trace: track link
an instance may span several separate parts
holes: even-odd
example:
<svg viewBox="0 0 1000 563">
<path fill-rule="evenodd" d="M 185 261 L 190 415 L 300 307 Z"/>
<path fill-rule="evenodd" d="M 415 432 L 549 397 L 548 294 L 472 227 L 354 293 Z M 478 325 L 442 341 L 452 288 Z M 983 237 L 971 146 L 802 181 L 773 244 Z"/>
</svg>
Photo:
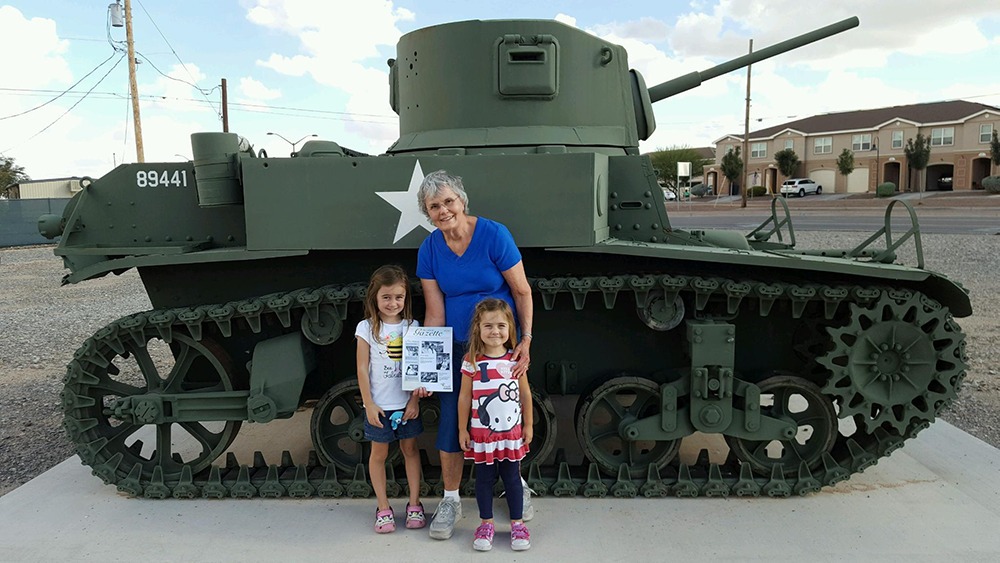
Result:
<svg viewBox="0 0 1000 563">
<path fill-rule="evenodd" d="M 854 310 L 849 323 L 824 329 L 836 343 L 834 351 L 816 359 L 831 379 L 826 396 L 848 415 L 863 419 L 852 436 L 840 436 L 818 466 L 774 467 L 769 477 L 755 474 L 748 463 L 742 463 L 732 454 L 723 464 L 709 463 L 707 451 L 702 451 L 694 465 L 673 462 L 661 471 L 651 466 L 644 478 L 634 479 L 624 464 L 615 479 L 603 476 L 595 464 L 571 466 L 557 450 L 554 464 L 545 467 L 533 462 L 527 469 L 527 481 L 538 496 L 634 497 L 757 496 L 782 497 L 807 494 L 838 483 L 880 461 L 928 426 L 953 399 L 965 375 L 964 335 L 945 308 L 918 292 L 875 286 L 799 284 L 715 277 L 645 275 L 536 278 L 530 281 L 545 310 L 552 309 L 557 298 L 571 297 L 575 309 L 582 309 L 588 298 L 601 298 L 606 308 L 612 308 L 622 293 L 631 294 L 639 307 L 653 290 L 688 296 L 698 312 L 711 305 L 733 314 L 748 300 L 762 318 L 768 316 L 776 302 L 786 301 L 794 319 L 809 313 L 830 323 Z M 88 393 L 129 339 L 142 347 L 153 334 L 169 343 L 178 332 L 200 341 L 209 328 L 227 338 L 237 331 L 260 332 L 264 321 L 277 321 L 284 329 L 293 330 L 293 318 L 300 318 L 308 337 L 308 323 L 331 310 L 344 321 L 349 303 L 363 300 L 364 284 L 355 283 L 294 290 L 223 304 L 147 311 L 126 316 L 105 326 L 84 342 L 69 363 L 61 396 L 65 428 L 83 463 L 105 482 L 132 496 L 149 498 L 366 497 L 372 493 L 363 464 L 356 467 L 353 476 L 321 464 L 313 451 L 307 460 L 295 460 L 285 451 L 277 463 L 269 462 L 257 451 L 252 464 L 241 464 L 229 453 L 224 465 L 212 465 L 194 473 L 188 465 L 167 476 L 159 466 L 148 472 L 141 464 L 128 462 L 125 451 L 109 447 L 107 414 Z M 879 395 L 865 395 L 846 373 L 839 357 L 848 354 L 851 344 L 847 324 L 868 326 L 875 305 L 896 314 L 932 318 L 935 325 L 925 331 L 947 341 L 945 359 L 934 366 L 931 399 L 915 409 L 877 403 Z M 388 473 L 390 496 L 405 494 L 405 483 L 396 480 L 391 466 Z M 441 483 L 433 479 L 421 483 L 421 495 L 440 491 Z M 849 401 L 857 395 L 864 396 L 865 413 Z M 472 472 L 461 487 L 470 491 L 475 481 Z"/>
</svg>

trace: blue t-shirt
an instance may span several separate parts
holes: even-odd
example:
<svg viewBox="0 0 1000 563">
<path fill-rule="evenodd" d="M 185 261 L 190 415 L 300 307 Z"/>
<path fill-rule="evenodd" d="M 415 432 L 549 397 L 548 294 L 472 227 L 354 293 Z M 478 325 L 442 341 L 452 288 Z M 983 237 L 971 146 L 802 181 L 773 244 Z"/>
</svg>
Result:
<svg viewBox="0 0 1000 563">
<path fill-rule="evenodd" d="M 436 281 L 444 295 L 445 311 L 445 325 L 453 328 L 454 339 L 461 342 L 468 342 L 471 320 L 476 304 L 483 299 L 490 297 L 500 298 L 508 302 L 517 316 L 512 293 L 502 274 L 521 261 L 521 255 L 508 229 L 502 224 L 480 217 L 478 217 L 469 246 L 460 258 L 448 247 L 441 230 L 434 230 L 419 247 L 416 273 L 419 278 Z"/>
</svg>

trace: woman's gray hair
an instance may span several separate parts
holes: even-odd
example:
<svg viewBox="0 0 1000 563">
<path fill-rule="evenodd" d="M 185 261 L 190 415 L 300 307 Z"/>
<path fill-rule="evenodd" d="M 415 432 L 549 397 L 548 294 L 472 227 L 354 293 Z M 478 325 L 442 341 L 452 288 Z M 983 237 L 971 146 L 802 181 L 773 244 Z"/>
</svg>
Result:
<svg viewBox="0 0 1000 563">
<path fill-rule="evenodd" d="M 469 209 L 469 203 L 468 196 L 464 188 L 461 177 L 450 175 L 444 170 L 438 170 L 425 176 L 419 188 L 417 195 L 419 210 L 430 220 L 426 202 L 428 198 L 436 197 L 444 188 L 448 188 L 452 190 L 464 204 L 466 213 Z"/>
</svg>

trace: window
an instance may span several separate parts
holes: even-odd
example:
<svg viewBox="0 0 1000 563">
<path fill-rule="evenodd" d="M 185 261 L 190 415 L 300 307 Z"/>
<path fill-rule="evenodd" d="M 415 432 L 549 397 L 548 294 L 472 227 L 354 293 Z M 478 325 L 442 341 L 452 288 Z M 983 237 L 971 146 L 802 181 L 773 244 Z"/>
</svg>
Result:
<svg viewBox="0 0 1000 563">
<path fill-rule="evenodd" d="M 900 130 L 896 131 L 892 131 L 891 144 L 891 148 L 896 149 L 901 149 L 903 146 L 903 131 Z"/>
<path fill-rule="evenodd" d="M 832 137 L 821 137 L 815 139 L 814 144 L 814 154 L 832 154 Z"/>
<path fill-rule="evenodd" d="M 763 158 L 767 156 L 766 143 L 751 143 L 751 158 Z"/>
<path fill-rule="evenodd" d="M 930 139 L 931 146 L 944 146 L 953 145 L 954 141 L 954 127 L 948 127 L 944 128 L 933 128 L 931 132 L 931 141 Z"/>
<path fill-rule="evenodd" d="M 868 151 L 872 150 L 872 143 L 871 145 L 872 138 L 871 134 L 861 134 L 857 135 L 853 135 L 852 142 L 852 150 L 856 152 L 863 151 Z"/>
<path fill-rule="evenodd" d="M 791 139 L 786 139 L 784 142 L 784 149 L 788 150 L 793 149 L 794 141 Z"/>
<path fill-rule="evenodd" d="M 980 132 L 979 143 L 990 143 L 992 138 L 993 128 L 993 124 L 980 124 Z"/>
</svg>

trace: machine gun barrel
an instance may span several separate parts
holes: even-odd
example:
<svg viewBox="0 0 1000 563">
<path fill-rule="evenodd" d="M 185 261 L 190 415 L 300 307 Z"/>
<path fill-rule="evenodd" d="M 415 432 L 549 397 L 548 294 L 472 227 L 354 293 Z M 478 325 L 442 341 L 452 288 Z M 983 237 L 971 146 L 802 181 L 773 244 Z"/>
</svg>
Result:
<svg viewBox="0 0 1000 563">
<path fill-rule="evenodd" d="M 669 80 L 648 89 L 651 102 L 656 102 L 699 86 L 702 82 L 774 56 L 809 44 L 814 42 L 851 29 L 859 25 L 859 19 L 855 16 L 835 23 L 734 59 L 701 72 L 695 72 Z"/>
</svg>

